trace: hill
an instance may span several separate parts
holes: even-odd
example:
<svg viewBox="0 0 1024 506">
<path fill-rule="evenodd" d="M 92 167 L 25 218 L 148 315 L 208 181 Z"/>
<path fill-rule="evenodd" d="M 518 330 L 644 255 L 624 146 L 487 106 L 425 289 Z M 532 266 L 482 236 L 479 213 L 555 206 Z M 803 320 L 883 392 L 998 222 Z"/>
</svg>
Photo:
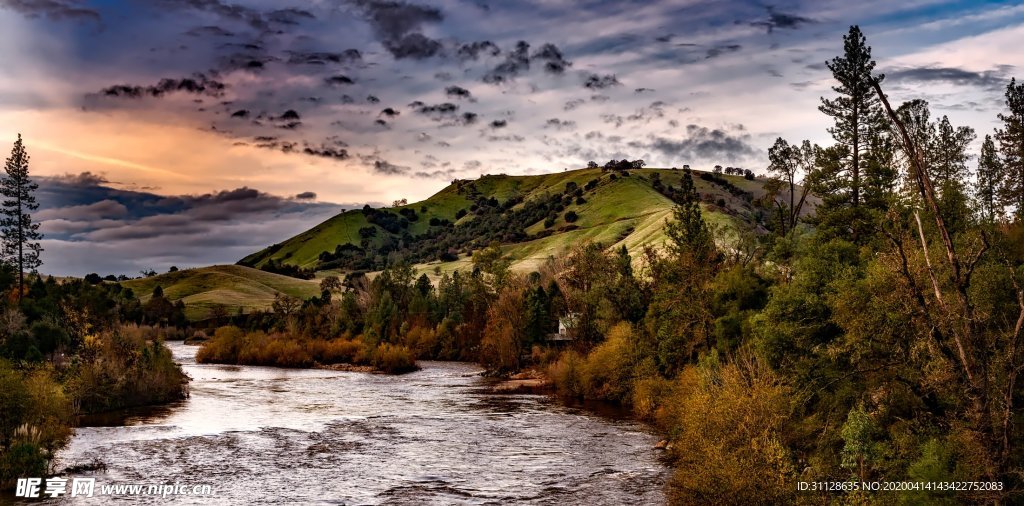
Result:
<svg viewBox="0 0 1024 506">
<path fill-rule="evenodd" d="M 319 291 L 318 281 L 298 279 L 237 265 L 218 265 L 207 267 L 190 269 L 120 282 L 123 286 L 130 288 L 144 301 L 148 300 L 155 288 L 159 285 L 170 300 L 184 300 L 186 308 L 186 316 L 193 321 L 207 318 L 214 307 L 223 306 L 230 311 L 237 311 L 240 306 L 247 312 L 269 308 L 277 293 L 281 293 L 304 299 L 317 295 Z"/>
<path fill-rule="evenodd" d="M 390 253 L 399 251 L 422 271 L 468 269 L 470 252 L 496 241 L 501 244 L 504 255 L 511 260 L 513 269 L 527 271 L 583 240 L 594 240 L 613 247 L 625 245 L 636 258 L 643 245 L 664 242 L 663 226 L 674 205 L 672 197 L 683 176 L 683 170 L 646 168 L 622 172 L 593 168 L 530 176 L 487 175 L 475 180 L 459 180 L 424 201 L 391 208 L 349 210 L 283 242 L 245 257 L 238 264 L 279 271 L 281 266 L 310 270 L 374 271 L 382 268 Z M 740 226 L 762 231 L 769 212 L 757 203 L 764 195 L 764 179 L 749 180 L 740 175 L 720 175 L 693 170 L 693 180 L 702 200 L 707 221 L 731 231 Z"/>
</svg>

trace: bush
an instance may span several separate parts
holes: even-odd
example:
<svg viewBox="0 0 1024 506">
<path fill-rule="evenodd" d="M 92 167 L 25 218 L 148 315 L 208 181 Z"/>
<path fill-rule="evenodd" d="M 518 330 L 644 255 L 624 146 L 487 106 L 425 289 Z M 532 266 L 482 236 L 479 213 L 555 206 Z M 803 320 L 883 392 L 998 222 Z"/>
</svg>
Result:
<svg viewBox="0 0 1024 506">
<path fill-rule="evenodd" d="M 151 327 L 120 327 L 87 340 L 84 345 L 83 360 L 76 365 L 69 388 L 83 413 L 95 413 L 131 407 L 163 403 L 185 398 L 188 394 L 187 378 L 159 337 Z"/>
<path fill-rule="evenodd" d="M 577 213 L 573 211 L 569 211 L 565 213 L 564 218 L 567 223 L 572 223 L 576 221 L 577 221 L 578 217 Z"/>
<path fill-rule="evenodd" d="M 293 368 L 305 368 L 319 365 L 340 364 L 369 365 L 388 373 L 398 373 L 416 370 L 415 353 L 407 346 L 380 345 L 389 347 L 384 350 L 375 348 L 361 339 L 336 338 L 328 340 L 291 337 L 282 333 L 267 334 L 261 331 L 246 333 L 234 326 L 226 326 L 217 329 L 211 339 L 204 343 L 195 356 L 198 363 L 223 363 L 243 365 L 254 365 Z"/>
<path fill-rule="evenodd" d="M 44 477 L 50 474 L 52 461 L 57 451 L 66 446 L 72 433 L 73 407 L 70 399 L 49 368 L 40 367 L 22 371 L 17 370 L 0 358 L 0 490 L 11 488 L 17 478 L 28 476 Z"/>
<path fill-rule="evenodd" d="M 708 364 L 686 367 L 679 376 L 662 421 L 674 436 L 672 454 L 676 461 L 676 470 L 669 484 L 670 499 L 676 503 L 784 504 L 794 502 L 796 472 L 786 439 L 790 408 L 789 388 L 780 382 L 775 373 L 755 359 L 742 356 L 736 362 L 721 366 L 714 359 Z"/>
<path fill-rule="evenodd" d="M 372 354 L 371 365 L 384 372 L 391 374 L 399 374 L 414 371 L 419 369 L 415 362 L 415 359 L 412 352 L 408 347 L 400 345 L 393 345 L 389 343 L 383 343 L 376 348 Z"/>
</svg>

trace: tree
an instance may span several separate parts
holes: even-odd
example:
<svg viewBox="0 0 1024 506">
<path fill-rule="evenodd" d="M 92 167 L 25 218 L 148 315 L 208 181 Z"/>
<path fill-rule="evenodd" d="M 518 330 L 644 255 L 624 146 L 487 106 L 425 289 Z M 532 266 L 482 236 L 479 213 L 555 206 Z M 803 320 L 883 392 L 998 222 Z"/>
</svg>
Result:
<svg viewBox="0 0 1024 506">
<path fill-rule="evenodd" d="M 669 248 L 677 255 L 687 251 L 696 261 L 708 260 L 714 252 L 714 242 L 710 230 L 703 219 L 698 196 L 690 173 L 684 173 L 678 194 L 678 202 L 673 211 L 673 220 L 666 225 L 666 234 L 670 240 Z"/>
<path fill-rule="evenodd" d="M 1000 188 L 1000 202 L 1005 206 L 1013 206 L 1018 219 L 1024 218 L 1024 83 L 1017 84 L 1014 78 L 1010 80 L 1005 93 L 1005 97 L 1008 113 L 1001 113 L 997 116 L 1003 123 L 1003 127 L 996 132 L 996 138 L 999 143 L 1003 161 L 1003 170 L 1005 175 Z"/>
<path fill-rule="evenodd" d="M 18 271 L 19 300 L 24 287 L 24 274 L 26 270 L 34 272 L 42 263 L 40 259 L 42 234 L 38 230 L 40 224 L 32 222 L 30 212 L 39 208 L 33 193 L 39 186 L 29 178 L 29 158 L 19 134 L 12 150 L 11 156 L 6 160 L 5 167 L 6 176 L 0 184 L 0 193 L 4 198 L 0 212 L 0 230 L 4 243 L 4 257 L 16 264 Z"/>
<path fill-rule="evenodd" d="M 587 168 L 590 169 L 595 169 L 599 167 L 597 163 L 594 161 L 589 161 L 587 164 Z"/>
<path fill-rule="evenodd" d="M 866 141 L 873 123 L 877 123 L 880 118 L 878 100 L 872 93 L 872 72 L 876 64 L 871 58 L 871 49 L 857 25 L 850 27 L 848 35 L 844 36 L 844 54 L 825 63 L 839 84 L 832 89 L 841 96 L 831 100 L 823 98 L 819 110 L 834 119 L 835 124 L 829 131 L 837 142 L 848 147 L 849 158 L 844 162 L 844 168 L 849 174 L 848 188 L 850 205 L 856 208 L 861 202 L 862 155 L 868 147 Z M 881 81 L 883 77 L 879 76 L 877 80 Z"/>
<path fill-rule="evenodd" d="M 797 173 L 807 174 L 814 168 L 815 164 L 817 146 L 812 146 L 810 141 L 806 140 L 799 146 L 791 145 L 780 136 L 769 150 L 769 172 L 774 174 L 777 179 L 788 186 L 789 201 L 786 219 L 781 231 L 785 234 L 787 229 L 792 230 L 795 226 L 810 188 L 804 183 L 798 202 L 796 197 Z M 781 210 L 783 204 L 776 202 Z"/>
<path fill-rule="evenodd" d="M 970 157 L 966 150 L 977 137 L 973 128 L 965 126 L 953 128 L 947 116 L 943 116 L 936 126 L 936 131 L 931 148 L 934 158 L 934 162 L 931 167 L 933 177 L 940 186 L 944 187 L 948 185 L 963 190 L 969 174 L 967 163 Z"/>
<path fill-rule="evenodd" d="M 1001 206 L 999 202 L 999 189 L 1002 178 L 1002 164 L 991 135 L 986 135 L 982 145 L 978 165 L 975 195 L 981 216 L 990 223 L 994 222 L 997 216 L 1001 214 Z"/>
</svg>

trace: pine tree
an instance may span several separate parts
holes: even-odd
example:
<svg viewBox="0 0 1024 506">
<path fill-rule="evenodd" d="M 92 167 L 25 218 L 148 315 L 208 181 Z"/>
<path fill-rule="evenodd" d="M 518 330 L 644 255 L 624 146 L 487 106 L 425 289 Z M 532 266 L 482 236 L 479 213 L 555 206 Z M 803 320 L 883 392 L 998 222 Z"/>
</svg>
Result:
<svg viewBox="0 0 1024 506">
<path fill-rule="evenodd" d="M 1005 92 L 1006 102 L 1009 112 L 998 116 L 1003 123 L 1003 128 L 996 131 L 996 138 L 999 142 L 1003 165 L 1004 175 L 1000 189 L 1000 203 L 1005 206 L 1013 206 L 1018 219 L 1024 219 L 1024 83 L 1018 84 L 1012 78 Z"/>
<path fill-rule="evenodd" d="M 1001 214 L 1001 206 L 999 202 L 999 189 L 1002 178 L 1002 164 L 991 135 L 986 135 L 982 145 L 978 164 L 976 190 L 975 195 L 982 218 L 991 223 Z"/>
<path fill-rule="evenodd" d="M 0 212 L 0 234 L 3 240 L 3 253 L 6 260 L 16 265 L 18 274 L 19 299 L 24 287 L 24 274 L 26 270 L 34 272 L 41 264 L 40 255 L 42 248 L 39 242 L 43 236 L 38 230 L 40 224 L 32 222 L 30 212 L 36 210 L 38 206 L 33 193 L 39 186 L 29 178 L 29 158 L 19 134 L 11 153 L 5 164 L 6 175 L 0 184 L 0 193 L 4 198 Z"/>
<path fill-rule="evenodd" d="M 973 128 L 965 126 L 953 128 L 947 116 L 943 116 L 936 126 L 931 148 L 934 160 L 930 168 L 930 172 L 937 185 L 941 187 L 949 185 L 961 190 L 965 188 L 969 173 L 967 166 L 970 156 L 967 151 L 968 147 L 977 137 Z"/>
<path fill-rule="evenodd" d="M 858 26 L 854 25 L 844 37 L 844 54 L 825 63 L 839 84 L 832 89 L 841 96 L 831 100 L 823 98 L 819 110 L 834 119 L 835 125 L 828 130 L 837 142 L 847 147 L 849 156 L 843 167 L 848 173 L 847 194 L 851 207 L 859 207 L 861 198 L 864 154 L 870 149 L 868 141 L 873 130 L 879 130 L 882 118 L 878 99 L 874 94 L 872 86 L 872 73 L 876 64 L 871 58 L 871 50 Z M 878 75 L 877 79 L 880 83 L 885 76 Z"/>
<path fill-rule="evenodd" d="M 711 232 L 703 219 L 698 196 L 690 172 L 684 172 L 677 204 L 673 212 L 673 220 L 666 225 L 666 233 L 670 240 L 670 249 L 677 255 L 691 254 L 694 260 L 705 260 L 710 259 L 714 251 L 714 244 Z"/>
</svg>

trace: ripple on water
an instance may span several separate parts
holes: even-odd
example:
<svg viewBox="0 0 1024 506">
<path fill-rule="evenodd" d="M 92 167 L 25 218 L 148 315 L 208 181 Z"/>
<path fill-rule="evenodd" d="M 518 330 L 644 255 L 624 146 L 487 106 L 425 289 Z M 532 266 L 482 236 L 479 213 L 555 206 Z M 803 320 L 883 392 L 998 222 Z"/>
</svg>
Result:
<svg viewBox="0 0 1024 506">
<path fill-rule="evenodd" d="M 603 417 L 535 395 L 493 395 L 474 364 L 425 362 L 421 371 L 398 377 L 348 372 L 198 365 L 191 358 L 196 349 L 172 342 L 171 349 L 193 379 L 191 399 L 175 407 L 132 418 L 129 426 L 81 428 L 61 458 L 63 466 L 99 459 L 107 464 L 108 472 L 97 476 L 98 483 L 211 483 L 218 489 L 216 498 L 185 498 L 179 502 L 198 504 L 268 504 L 291 503 L 332 504 L 663 504 L 661 489 L 667 474 L 652 448 L 656 439 L 644 426 L 630 420 Z"/>
</svg>

